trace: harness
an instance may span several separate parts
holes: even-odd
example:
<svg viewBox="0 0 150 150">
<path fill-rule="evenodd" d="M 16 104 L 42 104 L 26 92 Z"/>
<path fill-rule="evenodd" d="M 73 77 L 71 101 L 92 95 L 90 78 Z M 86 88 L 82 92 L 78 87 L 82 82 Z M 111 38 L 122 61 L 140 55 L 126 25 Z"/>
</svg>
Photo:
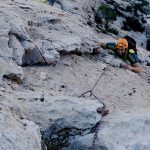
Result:
<svg viewBox="0 0 150 150">
<path fill-rule="evenodd" d="M 134 58 L 132 58 L 132 54 L 136 54 L 134 50 L 133 49 L 129 49 L 125 55 L 126 56 L 124 56 L 120 58 L 124 61 L 128 61 L 129 56 L 131 60 L 132 59 Z M 135 60 L 133 60 L 133 61 L 134 61 Z"/>
</svg>

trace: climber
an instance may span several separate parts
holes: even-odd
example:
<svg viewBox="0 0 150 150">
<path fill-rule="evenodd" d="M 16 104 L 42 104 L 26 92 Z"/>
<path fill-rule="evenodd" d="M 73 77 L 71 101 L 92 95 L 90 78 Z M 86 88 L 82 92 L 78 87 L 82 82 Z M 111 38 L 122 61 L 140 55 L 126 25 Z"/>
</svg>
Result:
<svg viewBox="0 0 150 150">
<path fill-rule="evenodd" d="M 98 46 L 99 46 L 98 48 L 94 48 L 92 54 L 98 54 L 100 51 L 100 47 L 101 47 L 105 49 L 110 49 L 114 51 L 116 55 L 124 61 L 126 62 L 126 65 L 123 65 L 122 63 L 121 67 L 122 67 L 129 70 L 134 72 L 140 74 L 142 70 L 138 62 L 138 57 L 136 47 L 135 45 L 134 47 L 131 45 L 133 42 L 133 46 L 136 42 L 134 44 L 134 41 L 130 44 L 127 40 L 131 39 L 130 38 L 129 36 L 125 36 L 124 38 L 118 38 L 120 39 L 116 42 L 118 43 L 108 43 L 98 42 Z M 129 39 L 127 38 L 129 37 Z"/>
</svg>

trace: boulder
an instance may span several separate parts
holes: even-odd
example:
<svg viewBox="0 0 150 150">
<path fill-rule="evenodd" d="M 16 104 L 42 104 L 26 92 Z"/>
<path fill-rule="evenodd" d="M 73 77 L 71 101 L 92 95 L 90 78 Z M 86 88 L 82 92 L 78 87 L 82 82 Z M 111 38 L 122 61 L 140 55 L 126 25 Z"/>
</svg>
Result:
<svg viewBox="0 0 150 150">
<path fill-rule="evenodd" d="M 89 134 L 91 130 L 95 127 L 96 123 L 101 120 L 101 115 L 97 113 L 96 109 L 99 107 L 103 108 L 103 104 L 102 104 L 97 101 L 80 98 L 70 97 L 60 96 L 62 97 L 50 97 L 48 93 L 42 94 L 44 93 L 28 92 L 29 93 L 24 92 L 20 93 L 20 91 L 16 96 L 21 101 L 19 101 L 23 109 L 22 110 L 25 115 L 28 119 L 33 121 L 39 125 L 41 129 L 42 133 L 42 138 L 46 143 L 48 145 L 53 145 L 53 149 L 56 146 L 61 146 L 66 144 L 67 143 L 70 136 L 80 135 L 84 135 Z"/>
</svg>

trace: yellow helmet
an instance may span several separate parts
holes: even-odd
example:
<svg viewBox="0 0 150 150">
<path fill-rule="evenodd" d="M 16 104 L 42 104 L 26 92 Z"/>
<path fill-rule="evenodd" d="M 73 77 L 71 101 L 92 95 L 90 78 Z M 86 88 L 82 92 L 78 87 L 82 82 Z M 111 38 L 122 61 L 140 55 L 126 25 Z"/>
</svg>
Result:
<svg viewBox="0 0 150 150">
<path fill-rule="evenodd" d="M 128 43 L 126 39 L 124 38 L 119 38 L 118 42 L 117 40 L 116 48 L 122 48 L 127 49 L 128 47 Z"/>
</svg>

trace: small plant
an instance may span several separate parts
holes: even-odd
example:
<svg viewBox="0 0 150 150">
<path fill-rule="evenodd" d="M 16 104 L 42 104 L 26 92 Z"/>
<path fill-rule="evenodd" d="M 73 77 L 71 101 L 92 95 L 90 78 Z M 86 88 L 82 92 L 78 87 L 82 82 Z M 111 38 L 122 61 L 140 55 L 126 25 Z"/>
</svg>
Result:
<svg viewBox="0 0 150 150">
<path fill-rule="evenodd" d="M 47 150 L 52 150 L 50 143 L 48 146 L 47 144 Z"/>
<path fill-rule="evenodd" d="M 116 10 L 112 8 L 111 9 L 108 5 L 102 4 L 99 8 L 99 9 L 106 19 L 111 20 L 116 20 L 117 14 Z"/>
<path fill-rule="evenodd" d="M 47 0 L 36 0 L 43 3 L 47 3 L 49 1 Z"/>
</svg>

